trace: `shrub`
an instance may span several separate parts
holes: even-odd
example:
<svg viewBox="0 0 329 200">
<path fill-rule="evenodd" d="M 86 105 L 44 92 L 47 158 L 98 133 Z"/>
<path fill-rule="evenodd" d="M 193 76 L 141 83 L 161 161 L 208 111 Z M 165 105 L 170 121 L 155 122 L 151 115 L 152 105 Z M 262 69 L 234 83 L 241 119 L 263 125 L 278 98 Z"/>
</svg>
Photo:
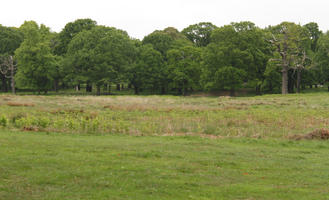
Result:
<svg viewBox="0 0 329 200">
<path fill-rule="evenodd" d="M 0 118 L 0 126 L 5 127 L 6 127 L 8 123 L 8 118 L 7 120 L 6 116 L 2 115 Z"/>
</svg>

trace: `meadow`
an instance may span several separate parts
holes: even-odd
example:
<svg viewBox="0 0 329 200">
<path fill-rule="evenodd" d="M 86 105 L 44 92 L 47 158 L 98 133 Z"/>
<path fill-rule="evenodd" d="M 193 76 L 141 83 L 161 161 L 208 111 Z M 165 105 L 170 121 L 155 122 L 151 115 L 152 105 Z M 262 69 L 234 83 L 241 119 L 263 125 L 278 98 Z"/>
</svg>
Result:
<svg viewBox="0 0 329 200">
<path fill-rule="evenodd" d="M 267 95 L 252 97 L 202 97 L 154 96 L 66 96 L 0 95 L 0 199 L 328 199 L 329 195 L 328 183 L 329 171 L 328 142 L 319 138 L 302 137 L 319 130 L 325 133 L 329 128 L 329 93 L 325 92 L 283 95 Z M 300 136 L 300 140 L 296 140 L 296 135 Z"/>
<path fill-rule="evenodd" d="M 195 97 L 161 96 L 102 96 L 98 97 L 92 96 L 22 96 L 0 95 L 0 125 L 3 129 L 10 130 L 36 131 L 99 135 L 120 134 L 139 136 L 170 135 L 199 135 L 205 137 L 226 137 L 285 138 L 297 134 L 306 134 L 315 130 L 329 127 L 329 93 L 311 93 L 307 94 L 297 94 L 284 96 L 278 95 L 268 95 L 252 97 Z"/>
</svg>

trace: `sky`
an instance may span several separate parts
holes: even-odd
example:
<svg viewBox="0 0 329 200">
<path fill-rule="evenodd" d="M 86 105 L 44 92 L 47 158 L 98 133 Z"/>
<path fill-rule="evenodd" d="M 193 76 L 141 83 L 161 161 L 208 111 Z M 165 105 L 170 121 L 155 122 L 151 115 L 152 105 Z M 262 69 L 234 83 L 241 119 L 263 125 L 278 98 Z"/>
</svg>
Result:
<svg viewBox="0 0 329 200">
<path fill-rule="evenodd" d="M 141 39 L 155 30 L 161 30 L 167 27 L 174 27 L 181 31 L 184 27 L 201 22 L 210 22 L 218 26 L 222 26 L 232 22 L 249 21 L 253 22 L 258 26 L 263 28 L 269 25 L 276 25 L 284 21 L 288 21 L 303 24 L 310 22 L 317 22 L 321 30 L 325 31 L 329 30 L 329 1 L 325 0 L 134 0 L 28 0 L 1 0 L 0 24 L 7 26 L 13 26 L 18 27 L 27 20 L 33 20 L 40 24 L 44 24 L 49 27 L 54 31 L 58 32 L 62 30 L 66 24 L 80 18 L 90 18 L 96 21 L 100 25 L 104 25 L 126 30 L 131 37 Z"/>
</svg>

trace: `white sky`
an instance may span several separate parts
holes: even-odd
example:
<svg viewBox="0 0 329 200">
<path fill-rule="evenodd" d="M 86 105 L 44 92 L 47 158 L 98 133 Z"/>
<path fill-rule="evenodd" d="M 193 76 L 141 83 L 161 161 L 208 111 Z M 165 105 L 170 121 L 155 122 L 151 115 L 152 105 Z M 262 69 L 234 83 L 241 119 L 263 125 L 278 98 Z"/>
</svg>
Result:
<svg viewBox="0 0 329 200">
<path fill-rule="evenodd" d="M 211 22 L 218 26 L 222 26 L 231 22 L 250 21 L 261 27 L 278 24 L 284 21 L 290 21 L 303 24 L 314 21 L 318 23 L 321 30 L 325 31 L 329 30 L 329 0 L 134 0 L 49 0 L 0 0 L 1 11 L 0 14 L 0 24 L 7 26 L 14 26 L 18 27 L 26 20 L 34 20 L 39 23 L 43 23 L 54 31 L 59 32 L 67 23 L 79 18 L 90 18 L 97 21 L 101 25 L 111 26 L 125 30 L 133 37 L 141 39 L 146 35 L 156 30 L 160 30 L 170 26 L 174 27 L 180 30 L 192 24 L 200 22 Z"/>
</svg>

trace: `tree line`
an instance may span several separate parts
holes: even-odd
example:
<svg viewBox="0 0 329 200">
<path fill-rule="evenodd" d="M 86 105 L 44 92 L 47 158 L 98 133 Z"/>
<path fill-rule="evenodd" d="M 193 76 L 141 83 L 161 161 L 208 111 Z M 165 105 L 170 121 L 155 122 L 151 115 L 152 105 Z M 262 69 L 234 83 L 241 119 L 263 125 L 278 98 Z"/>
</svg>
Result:
<svg viewBox="0 0 329 200">
<path fill-rule="evenodd" d="M 312 22 L 305 25 L 296 24 L 291 22 L 283 22 L 279 25 L 260 28 L 250 21 L 234 23 L 220 27 L 208 22 L 203 22 L 186 27 L 181 32 L 172 27 L 152 32 L 141 40 L 131 38 L 125 31 L 112 27 L 97 25 L 96 21 L 89 19 L 79 19 L 67 24 L 60 33 L 52 32 L 44 25 L 39 25 L 33 21 L 27 21 L 18 28 L 0 26 L 0 85 L 3 92 L 11 90 L 14 94 L 16 89 L 28 89 L 43 92 L 68 88 L 75 88 L 79 91 L 82 84 L 88 93 L 94 90 L 99 94 L 105 90 L 110 94 L 112 85 L 116 85 L 120 90 L 120 85 L 125 84 L 133 88 L 136 94 L 146 91 L 153 94 L 178 94 L 185 95 L 194 91 L 208 91 L 229 90 L 233 96 L 237 88 L 254 88 L 257 94 L 266 93 L 280 93 L 285 94 L 299 92 L 307 87 L 311 87 L 326 83 L 329 78 L 329 32 L 323 34 L 316 23 Z"/>
</svg>

